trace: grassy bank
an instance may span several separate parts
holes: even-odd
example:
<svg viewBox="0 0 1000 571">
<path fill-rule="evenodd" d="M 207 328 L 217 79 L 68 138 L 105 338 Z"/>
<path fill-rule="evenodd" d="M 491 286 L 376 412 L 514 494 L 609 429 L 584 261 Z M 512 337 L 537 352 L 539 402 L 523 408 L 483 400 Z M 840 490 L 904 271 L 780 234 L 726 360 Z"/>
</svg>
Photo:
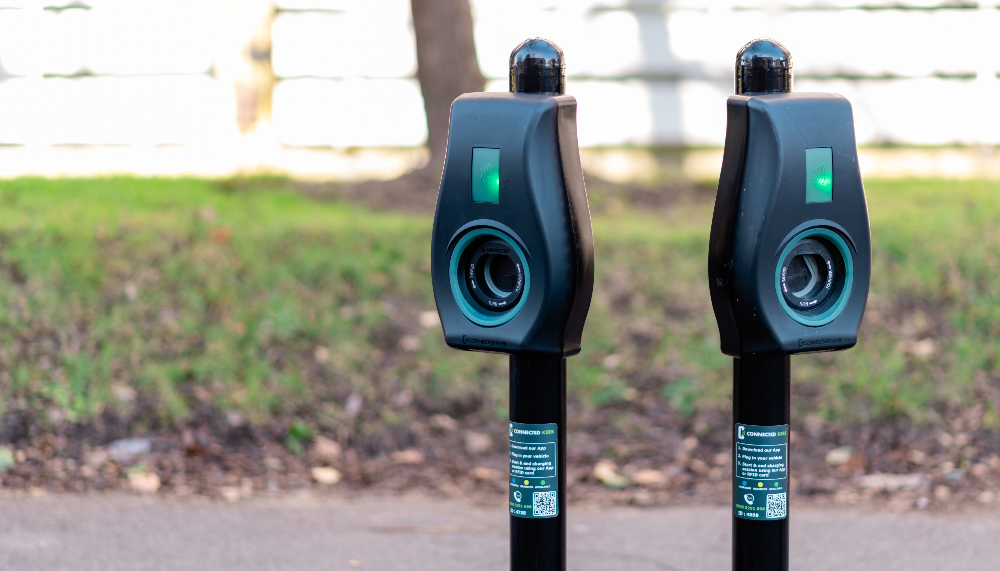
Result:
<svg viewBox="0 0 1000 571">
<path fill-rule="evenodd" d="M 118 178 L 90 180 L 17 180 L 0 182 L 0 410 L 4 411 L 3 440 L 14 442 L 37 430 L 99 423 L 131 434 L 169 430 L 220 415 L 286 428 L 293 440 L 317 432 L 348 434 L 372 454 L 407 447 L 420 439 L 419 422 L 436 413 L 487 420 L 506 417 L 506 361 L 503 357 L 452 351 L 445 346 L 435 322 L 428 270 L 429 218 L 366 210 L 352 204 L 306 198 L 280 180 L 237 184 L 206 181 Z M 996 337 L 1000 330 L 1000 289 L 995 285 L 1000 253 L 1000 184 L 983 182 L 925 181 L 874 181 L 867 184 L 875 259 L 872 292 L 859 346 L 854 351 L 793 358 L 794 420 L 809 424 L 904 418 L 917 424 L 952 425 L 957 419 L 970 429 L 996 426 L 1000 400 Z M 728 414 L 731 363 L 718 352 L 718 336 L 705 287 L 705 261 L 712 202 L 695 200 L 645 212 L 620 202 L 594 217 L 598 282 L 581 355 L 570 360 L 570 399 L 577 424 L 608 423 L 626 434 L 649 429 L 641 411 L 654 409 L 694 426 Z"/>
</svg>

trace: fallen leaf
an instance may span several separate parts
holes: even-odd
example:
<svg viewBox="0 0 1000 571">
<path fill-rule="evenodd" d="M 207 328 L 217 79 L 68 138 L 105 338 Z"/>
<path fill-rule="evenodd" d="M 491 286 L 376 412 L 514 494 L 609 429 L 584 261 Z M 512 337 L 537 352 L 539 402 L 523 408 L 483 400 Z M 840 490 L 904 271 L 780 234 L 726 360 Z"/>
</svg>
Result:
<svg viewBox="0 0 1000 571">
<path fill-rule="evenodd" d="M 400 349 L 406 352 L 415 352 L 420 348 L 422 343 L 419 337 L 412 335 L 406 335 L 400 339 L 398 344 Z"/>
<path fill-rule="evenodd" d="M 215 243 L 226 243 L 230 241 L 232 237 L 232 230 L 227 226 L 220 226 L 211 229 L 208 233 L 209 240 Z"/>
<path fill-rule="evenodd" d="M 920 359 L 926 359 L 936 354 L 939 351 L 937 345 L 933 339 L 928 338 L 917 341 L 900 341 L 897 345 L 897 350 L 914 356 Z"/>
<path fill-rule="evenodd" d="M 97 448 L 87 453 L 84 457 L 84 465 L 91 468 L 100 469 L 111 460 L 111 456 L 104 448 Z"/>
<path fill-rule="evenodd" d="M 137 493 L 148 494 L 152 494 L 157 492 L 161 485 L 161 481 L 158 475 L 154 473 L 138 472 L 133 472 L 128 475 L 128 479 L 131 489 Z"/>
<path fill-rule="evenodd" d="M 113 393 L 118 400 L 124 403 L 129 403 L 134 402 L 137 396 L 137 392 L 134 388 L 124 384 L 116 384 L 111 387 Z"/>
<path fill-rule="evenodd" d="M 324 363 L 328 361 L 330 356 L 330 353 L 328 348 L 321 346 L 317 346 L 314 350 L 314 360 L 319 363 Z"/>
<path fill-rule="evenodd" d="M 431 328 L 436 326 L 440 324 L 440 319 L 437 311 L 425 311 L 420 314 L 419 318 L 419 322 L 422 327 L 427 328 Z"/>
<path fill-rule="evenodd" d="M 617 467 L 613 461 L 609 460 L 600 460 L 593 469 L 592 474 L 597 480 L 609 487 L 616 488 L 625 488 L 628 484 L 628 478 L 617 473 Z"/>
<path fill-rule="evenodd" d="M 444 432 L 450 432 L 455 431 L 458 427 L 457 421 L 451 417 L 445 414 L 435 414 L 430 419 L 430 425 L 434 428 L 438 429 Z"/>
<path fill-rule="evenodd" d="M 703 475 L 707 474 L 710 470 L 709 466 L 703 461 L 699 459 L 691 459 L 688 464 L 688 468 L 693 472 Z"/>
<path fill-rule="evenodd" d="M 314 444 L 313 451 L 316 458 L 324 462 L 330 463 L 336 460 L 341 456 L 342 448 L 339 443 L 321 435 L 317 435 L 314 439 Z"/>
<path fill-rule="evenodd" d="M 310 472 L 313 479 L 318 483 L 325 485 L 336 485 L 341 479 L 341 473 L 333 467 L 313 467 Z"/>
<path fill-rule="evenodd" d="M 480 455 L 489 451 L 492 447 L 493 442 L 490 436 L 483 434 L 469 431 L 471 432 L 466 432 L 464 439 L 465 449 L 469 455 Z"/>
<path fill-rule="evenodd" d="M 634 474 L 631 479 L 633 483 L 646 486 L 658 486 L 666 483 L 666 478 L 662 471 L 650 469 L 643 469 Z"/>
<path fill-rule="evenodd" d="M 921 474 L 887 474 L 877 473 L 863 476 L 859 479 L 859 485 L 863 488 L 886 491 L 892 491 L 917 488 L 923 483 L 923 478 Z"/>
<path fill-rule="evenodd" d="M 496 470 L 481 466 L 480 466 L 473 469 L 470 473 L 473 478 L 480 481 L 500 479 L 501 473 Z"/>
<path fill-rule="evenodd" d="M 226 486 L 219 489 L 221 495 L 226 502 L 230 503 L 234 503 L 238 502 L 241 496 L 240 488 L 233 486 Z"/>
<path fill-rule="evenodd" d="M 391 452 L 391 457 L 392 461 L 398 464 L 422 464 L 425 459 L 423 453 L 416 449 L 411 448 L 404 450 Z"/>
<path fill-rule="evenodd" d="M 825 461 L 828 465 L 835 466 L 841 466 L 847 463 L 854 454 L 854 450 L 852 446 L 844 446 L 830 450 L 825 456 Z"/>
</svg>

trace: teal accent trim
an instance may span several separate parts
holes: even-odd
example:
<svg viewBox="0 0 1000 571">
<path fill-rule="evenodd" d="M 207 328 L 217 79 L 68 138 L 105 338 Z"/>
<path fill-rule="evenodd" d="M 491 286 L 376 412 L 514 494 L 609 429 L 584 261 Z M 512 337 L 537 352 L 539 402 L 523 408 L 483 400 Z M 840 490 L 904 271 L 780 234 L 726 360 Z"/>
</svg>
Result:
<svg viewBox="0 0 1000 571">
<path fill-rule="evenodd" d="M 508 322 L 522 309 L 530 292 L 530 270 L 525 256 L 522 250 L 512 238 L 501 231 L 488 228 L 478 228 L 467 233 L 462 236 L 452 251 L 449 267 L 449 278 L 453 296 L 460 310 L 469 320 L 478 325 L 489 327 L 495 327 Z M 498 238 L 509 244 L 517 253 L 524 271 L 525 281 L 524 289 L 518 302 L 514 307 L 505 312 L 490 315 L 475 308 L 468 300 L 463 290 L 464 281 L 460 281 L 458 264 L 467 246 L 475 240 L 485 236 Z"/>
<path fill-rule="evenodd" d="M 804 231 L 795 236 L 785 247 L 778 258 L 775 273 L 775 292 L 782 308 L 788 316 L 797 322 L 807 326 L 818 327 L 829 323 L 839 316 L 845 308 L 851 293 L 854 275 L 853 260 L 849 247 L 841 234 L 826 228 L 812 228 Z M 818 315 L 809 315 L 800 313 L 792 309 L 783 297 L 780 287 L 780 273 L 783 261 L 794 246 L 802 240 L 810 237 L 818 237 L 823 238 L 834 244 L 843 258 L 845 269 L 845 278 L 843 288 L 833 306 Z"/>
</svg>

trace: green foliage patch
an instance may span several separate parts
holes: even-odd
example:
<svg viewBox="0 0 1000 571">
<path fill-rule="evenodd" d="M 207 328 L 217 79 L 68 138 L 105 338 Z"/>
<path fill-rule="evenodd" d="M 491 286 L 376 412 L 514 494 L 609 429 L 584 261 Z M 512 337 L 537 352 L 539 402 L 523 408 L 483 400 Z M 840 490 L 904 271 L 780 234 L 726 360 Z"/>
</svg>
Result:
<svg viewBox="0 0 1000 571">
<path fill-rule="evenodd" d="M 18 179 L 0 182 L 0 410 L 29 409 L 54 422 L 88 422 L 105 413 L 130 419 L 135 431 L 167 429 L 189 421 L 205 406 L 261 423 L 283 422 L 289 447 L 301 448 L 317 429 L 336 430 L 349 426 L 378 449 L 405 446 L 407 427 L 430 414 L 506 416 L 506 358 L 448 350 L 433 319 L 434 304 L 429 279 L 429 218 L 373 211 L 343 202 L 310 200 L 281 179 L 244 185 L 185 179 L 108 178 L 79 180 Z M 851 351 L 793 358 L 794 413 L 855 422 L 893 415 L 933 423 L 955 408 L 977 407 L 985 422 L 996 424 L 1000 401 L 997 342 L 1000 332 L 1000 289 L 995 285 L 1000 255 L 1000 184 L 975 181 L 873 181 L 868 184 L 875 262 L 872 292 L 859 346 Z M 570 360 L 570 398 L 579 414 L 635 403 L 664 403 L 682 416 L 729 409 L 731 362 L 718 352 L 718 336 L 704 280 L 711 203 L 692 203 L 650 213 L 626 207 L 594 218 L 598 281 L 581 355 Z"/>
</svg>

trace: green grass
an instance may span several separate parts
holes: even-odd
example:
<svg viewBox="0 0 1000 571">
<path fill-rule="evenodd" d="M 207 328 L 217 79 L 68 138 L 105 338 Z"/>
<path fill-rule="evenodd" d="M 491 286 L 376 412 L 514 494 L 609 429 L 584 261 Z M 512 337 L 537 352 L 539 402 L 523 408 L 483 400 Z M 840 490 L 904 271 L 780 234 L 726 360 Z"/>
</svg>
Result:
<svg viewBox="0 0 1000 571">
<path fill-rule="evenodd" d="M 110 413 L 130 420 L 135 431 L 169 429 L 213 410 L 240 414 L 258 423 L 283 422 L 297 435 L 348 427 L 373 441 L 398 440 L 428 413 L 506 415 L 506 362 L 503 357 L 449 350 L 437 329 L 420 325 L 420 314 L 434 309 L 429 277 L 430 219 L 303 197 L 281 180 L 229 185 L 204 180 L 84 179 L 0 181 L 0 411 L 31 410 L 52 422 L 87 422 Z M 985 422 L 996 425 L 1000 401 L 997 340 L 1000 336 L 1000 267 L 1000 184 L 987 182 L 875 181 L 868 183 L 875 260 L 872 292 L 859 346 L 851 351 L 793 358 L 794 414 L 854 422 L 895 415 L 932 423 L 954 410 L 978 405 Z M 598 281 L 581 354 L 570 361 L 570 398 L 579 414 L 650 400 L 667 403 L 681 416 L 728 408 L 731 363 L 718 352 L 718 336 L 705 285 L 705 261 L 712 204 L 689 204 L 667 212 L 641 213 L 631 208 L 594 218 Z M 361 412 L 345 408 L 351 394 L 362 397 Z"/>
</svg>

